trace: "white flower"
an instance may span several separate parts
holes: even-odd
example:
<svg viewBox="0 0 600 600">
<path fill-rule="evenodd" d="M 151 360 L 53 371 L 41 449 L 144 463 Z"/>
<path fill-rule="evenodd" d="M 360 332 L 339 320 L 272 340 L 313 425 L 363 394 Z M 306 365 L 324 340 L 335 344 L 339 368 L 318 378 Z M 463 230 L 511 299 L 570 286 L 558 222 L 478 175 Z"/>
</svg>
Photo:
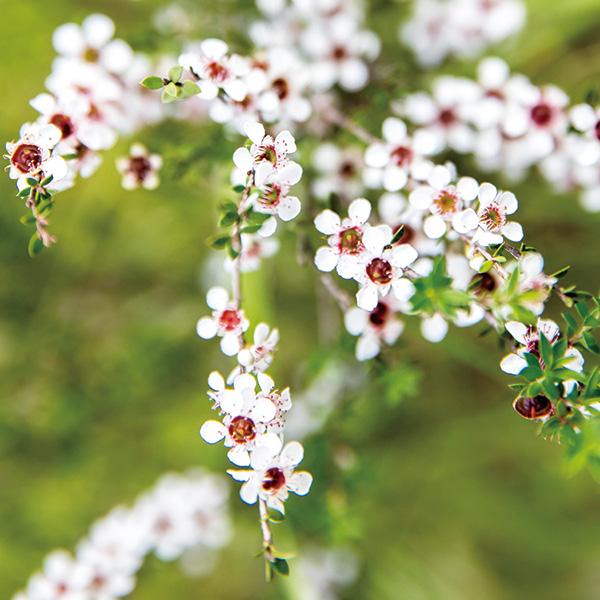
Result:
<svg viewBox="0 0 600 600">
<path fill-rule="evenodd" d="M 259 188 L 259 192 L 253 194 L 249 197 L 248 201 L 254 208 L 258 212 L 275 215 L 284 221 L 289 221 L 293 219 L 300 213 L 301 207 L 300 200 L 294 196 L 288 196 L 289 188 L 298 182 L 302 175 L 302 169 L 298 164 L 291 161 L 277 170 L 267 169 L 256 171 L 255 184 Z"/>
<path fill-rule="evenodd" d="M 265 323 L 259 323 L 255 329 L 253 339 L 254 343 L 251 346 L 243 348 L 238 354 L 238 360 L 239 364 L 255 373 L 264 372 L 272 363 L 279 338 L 279 333 L 278 329 L 272 329 Z"/>
<path fill-rule="evenodd" d="M 157 154 L 150 154 L 146 148 L 141 143 L 135 143 L 131 147 L 129 156 L 118 158 L 116 162 L 117 169 L 122 175 L 122 180 L 121 185 L 128 190 L 134 189 L 141 186 L 150 190 L 157 188 L 160 182 L 157 171 L 162 167 L 163 162 L 161 156 Z"/>
<path fill-rule="evenodd" d="M 237 303 L 229 298 L 229 294 L 225 288 L 218 286 L 214 286 L 207 291 L 207 305 L 214 310 L 211 317 L 202 317 L 197 324 L 197 334 L 204 339 L 210 339 L 216 336 L 222 337 L 220 345 L 223 353 L 228 356 L 235 356 L 242 347 L 241 336 L 247 330 L 249 323 L 244 314 L 243 310 L 238 308 Z"/>
<path fill-rule="evenodd" d="M 290 491 L 300 495 L 307 495 L 312 483 L 312 476 L 306 471 L 295 472 L 295 467 L 302 461 L 304 453 L 302 445 L 297 442 L 289 442 L 282 450 L 280 454 L 275 456 L 265 448 L 260 448 L 251 454 L 251 464 L 252 470 L 243 471 L 227 470 L 228 474 L 236 480 L 245 482 L 240 489 L 240 496 L 245 503 L 254 504 L 259 498 L 266 502 L 267 506 L 284 513 L 284 503 L 287 499 Z"/>
<path fill-rule="evenodd" d="M 348 217 L 342 221 L 338 214 L 328 209 L 321 212 L 314 220 L 316 229 L 320 232 L 328 236 L 328 246 L 321 247 L 317 250 L 314 261 L 318 269 L 325 272 L 329 272 L 336 268 L 340 277 L 351 278 L 355 272 L 358 258 L 365 249 L 362 240 L 365 229 L 365 225 L 371 213 L 371 205 L 369 201 L 363 198 L 358 198 L 351 203 L 348 209 Z"/>
<path fill-rule="evenodd" d="M 479 228 L 476 232 L 474 239 L 482 245 L 499 244 L 503 242 L 503 236 L 512 241 L 520 241 L 523 237 L 523 229 L 519 223 L 507 221 L 506 216 L 515 213 L 518 207 L 517 199 L 512 192 L 498 192 L 495 186 L 489 183 L 484 183 L 480 186 L 478 195 L 480 204 L 478 212 L 479 222 Z"/>
</svg>

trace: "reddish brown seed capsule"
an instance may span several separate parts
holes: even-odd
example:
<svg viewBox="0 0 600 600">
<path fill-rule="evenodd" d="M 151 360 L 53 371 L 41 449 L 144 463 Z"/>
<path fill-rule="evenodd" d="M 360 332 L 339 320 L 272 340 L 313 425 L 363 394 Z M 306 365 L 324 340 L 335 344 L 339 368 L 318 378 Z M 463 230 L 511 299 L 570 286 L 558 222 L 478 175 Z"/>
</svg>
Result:
<svg viewBox="0 0 600 600">
<path fill-rule="evenodd" d="M 544 395 L 539 395 L 534 398 L 530 398 L 520 397 L 516 399 L 513 405 L 514 409 L 523 417 L 529 419 L 537 419 L 552 415 L 554 411 L 554 407 L 551 401 Z"/>
</svg>

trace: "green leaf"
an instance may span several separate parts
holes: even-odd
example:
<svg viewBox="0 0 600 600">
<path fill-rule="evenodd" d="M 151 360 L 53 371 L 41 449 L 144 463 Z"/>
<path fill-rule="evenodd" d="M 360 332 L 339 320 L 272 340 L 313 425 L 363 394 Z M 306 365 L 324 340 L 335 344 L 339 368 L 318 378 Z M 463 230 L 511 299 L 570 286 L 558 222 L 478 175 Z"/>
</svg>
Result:
<svg viewBox="0 0 600 600">
<path fill-rule="evenodd" d="M 526 381 L 533 382 L 544 374 L 538 363 L 537 367 L 533 366 L 529 366 L 519 373 L 519 376 L 523 377 Z"/>
<path fill-rule="evenodd" d="M 533 381 L 527 388 L 522 391 L 521 396 L 523 397 L 534 398 L 540 394 L 542 390 L 542 384 L 538 381 Z"/>
<path fill-rule="evenodd" d="M 269 508 L 267 510 L 268 519 L 273 523 L 280 523 L 284 521 L 286 516 L 282 513 L 276 510 Z"/>
<path fill-rule="evenodd" d="M 238 212 L 227 212 L 223 214 L 218 224 L 222 227 L 228 227 L 235 223 L 239 218 Z"/>
<path fill-rule="evenodd" d="M 242 227 L 240 230 L 241 233 L 247 233 L 252 234 L 258 232 L 262 227 L 262 225 L 250 225 L 248 226 Z"/>
<path fill-rule="evenodd" d="M 169 94 L 166 89 L 162 92 L 161 99 L 163 103 L 168 103 L 176 101 L 176 97 Z"/>
<path fill-rule="evenodd" d="M 509 279 L 508 286 L 507 290 L 509 295 L 514 295 L 517 289 L 519 277 L 519 269 L 515 268 L 511 274 Z"/>
<path fill-rule="evenodd" d="M 403 226 L 402 224 L 393 236 L 391 241 L 391 245 L 393 245 L 399 242 L 402 238 L 404 234 L 405 228 L 404 224 Z"/>
<path fill-rule="evenodd" d="M 245 188 L 245 186 L 240 184 L 233 186 L 232 189 L 235 193 L 240 193 L 244 192 Z"/>
<path fill-rule="evenodd" d="M 219 233 L 214 235 L 207 238 L 206 243 L 209 246 L 216 249 L 221 249 L 225 248 L 227 244 L 231 241 L 231 235 L 228 233 Z"/>
<path fill-rule="evenodd" d="M 176 83 L 180 81 L 183 71 L 183 67 L 181 66 L 174 66 L 169 70 L 168 74 L 168 78 L 169 78 L 171 82 Z"/>
<path fill-rule="evenodd" d="M 23 215 L 20 219 L 21 223 L 22 223 L 27 226 L 32 225 L 36 223 L 36 218 L 30 213 Z"/>
<path fill-rule="evenodd" d="M 553 352 L 552 347 L 549 341 L 542 332 L 539 336 L 539 342 L 538 344 L 540 352 L 541 357 L 547 369 L 551 368 L 553 363 Z"/>
<path fill-rule="evenodd" d="M 558 388 L 554 385 L 545 377 L 541 382 L 541 386 L 544 393 L 549 399 L 556 401 L 560 396 Z"/>
<path fill-rule="evenodd" d="M 31 188 L 27 187 L 18 192 L 17 196 L 23 198 L 29 196 L 29 195 L 31 192 Z"/>
<path fill-rule="evenodd" d="M 289 576 L 290 571 L 288 563 L 285 559 L 276 558 L 275 562 L 273 564 L 274 569 L 282 576 Z"/>
<path fill-rule="evenodd" d="M 160 89 L 164 86 L 163 79 L 159 77 L 155 76 L 148 76 L 139 83 L 144 87 L 151 90 L 155 90 Z"/>
<path fill-rule="evenodd" d="M 478 270 L 479 273 L 486 273 L 491 269 L 492 269 L 494 264 L 493 261 L 487 260 L 482 263 Z"/>
<path fill-rule="evenodd" d="M 42 180 L 41 185 L 45 187 L 51 183 L 53 179 L 53 175 L 49 175 L 49 176 Z"/>
<path fill-rule="evenodd" d="M 550 275 L 550 277 L 560 278 L 567 274 L 570 268 L 570 266 L 567 266 Z"/>
<path fill-rule="evenodd" d="M 182 83 L 182 89 L 181 98 L 187 98 L 199 94 L 201 90 L 199 86 L 194 82 L 190 80 L 187 80 Z"/>
<path fill-rule="evenodd" d="M 230 245 L 228 245 L 227 248 L 227 253 L 229 257 L 233 260 L 234 260 L 238 257 L 240 253 L 236 250 Z"/>
<path fill-rule="evenodd" d="M 563 318 L 567 324 L 567 337 L 571 337 L 573 333 L 575 333 L 578 329 L 577 324 L 573 316 L 567 313 L 562 313 Z"/>
<path fill-rule="evenodd" d="M 171 82 L 166 85 L 165 90 L 166 94 L 175 98 L 181 94 L 180 89 L 175 83 Z"/>
<path fill-rule="evenodd" d="M 44 246 L 42 242 L 39 238 L 36 231 L 31 237 L 28 246 L 28 251 L 30 256 L 33 257 L 40 253 L 43 250 Z"/>
</svg>

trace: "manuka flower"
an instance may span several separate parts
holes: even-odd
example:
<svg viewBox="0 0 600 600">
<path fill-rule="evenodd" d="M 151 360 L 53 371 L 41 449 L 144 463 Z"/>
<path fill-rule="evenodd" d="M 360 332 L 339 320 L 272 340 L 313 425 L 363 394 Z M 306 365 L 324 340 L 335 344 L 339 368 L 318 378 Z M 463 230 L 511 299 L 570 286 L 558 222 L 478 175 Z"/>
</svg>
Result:
<svg viewBox="0 0 600 600">
<path fill-rule="evenodd" d="M 117 168 L 122 175 L 122 187 L 128 190 L 134 189 L 141 186 L 149 190 L 157 188 L 160 182 L 157 171 L 162 167 L 163 162 L 161 156 L 157 154 L 150 154 L 142 144 L 136 143 L 131 146 L 129 157 L 118 158 L 116 162 Z"/>
</svg>

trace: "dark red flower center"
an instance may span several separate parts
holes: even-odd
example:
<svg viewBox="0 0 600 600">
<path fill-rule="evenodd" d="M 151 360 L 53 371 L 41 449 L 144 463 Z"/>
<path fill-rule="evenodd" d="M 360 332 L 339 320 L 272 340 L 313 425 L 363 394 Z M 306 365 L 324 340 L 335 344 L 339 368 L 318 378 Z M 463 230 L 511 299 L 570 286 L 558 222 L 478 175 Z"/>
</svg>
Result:
<svg viewBox="0 0 600 600">
<path fill-rule="evenodd" d="M 146 178 L 152 170 L 151 164 L 148 158 L 141 156 L 137 156 L 135 157 L 131 157 L 129 162 L 128 171 L 129 172 L 135 175 L 137 182 L 141 184 Z"/>
<path fill-rule="evenodd" d="M 536 419 L 551 415 L 555 411 L 552 403 L 545 395 L 539 395 L 534 398 L 519 398 L 515 401 L 513 406 L 518 413 L 525 418 L 530 419 Z"/>
<path fill-rule="evenodd" d="M 20 144 L 14 151 L 11 156 L 11 162 L 17 169 L 23 173 L 30 173 L 36 171 L 40 166 L 42 162 L 42 151 L 38 146 L 31 144 Z"/>
<path fill-rule="evenodd" d="M 445 126 L 449 126 L 453 124 L 457 121 L 457 117 L 453 109 L 449 108 L 445 108 L 439 112 L 438 119 L 441 124 Z"/>
<path fill-rule="evenodd" d="M 253 420 L 247 417 L 237 416 L 232 421 L 228 429 L 230 435 L 236 443 L 245 443 L 253 440 L 256 436 L 256 428 Z"/>
<path fill-rule="evenodd" d="M 266 473 L 262 483 L 262 486 L 265 491 L 272 491 L 276 492 L 284 486 L 286 481 L 284 473 L 278 468 L 270 468 Z"/>
<path fill-rule="evenodd" d="M 381 326 L 385 323 L 389 310 L 388 306 L 380 301 L 374 310 L 369 314 L 369 319 L 372 324 L 376 326 Z"/>
<path fill-rule="evenodd" d="M 272 83 L 272 87 L 279 99 L 283 100 L 287 98 L 289 94 L 289 85 L 284 78 L 281 77 L 276 79 Z"/>
<path fill-rule="evenodd" d="M 553 113 L 552 107 L 544 102 L 538 104 L 531 109 L 531 118 L 535 124 L 541 127 L 544 127 L 549 125 L 552 119 Z"/>
<path fill-rule="evenodd" d="M 372 282 L 381 285 L 385 285 L 391 282 L 393 273 L 393 267 L 389 262 L 380 258 L 374 258 L 366 268 L 366 273 Z"/>
<path fill-rule="evenodd" d="M 391 156 L 395 163 L 399 167 L 407 167 L 411 162 L 413 158 L 413 151 L 409 148 L 405 146 L 399 146 L 392 151 Z"/>
<path fill-rule="evenodd" d="M 229 76 L 229 72 L 227 68 L 222 64 L 217 61 L 212 60 L 208 63 L 205 68 L 206 73 L 209 79 L 213 80 L 212 81 L 220 83 L 225 81 Z"/>
<path fill-rule="evenodd" d="M 74 127 L 72 122 L 70 118 L 66 115 L 62 114 L 54 114 L 50 120 L 50 123 L 55 126 L 60 130 L 62 135 L 62 139 L 65 139 L 72 135 L 74 131 Z"/>
</svg>

